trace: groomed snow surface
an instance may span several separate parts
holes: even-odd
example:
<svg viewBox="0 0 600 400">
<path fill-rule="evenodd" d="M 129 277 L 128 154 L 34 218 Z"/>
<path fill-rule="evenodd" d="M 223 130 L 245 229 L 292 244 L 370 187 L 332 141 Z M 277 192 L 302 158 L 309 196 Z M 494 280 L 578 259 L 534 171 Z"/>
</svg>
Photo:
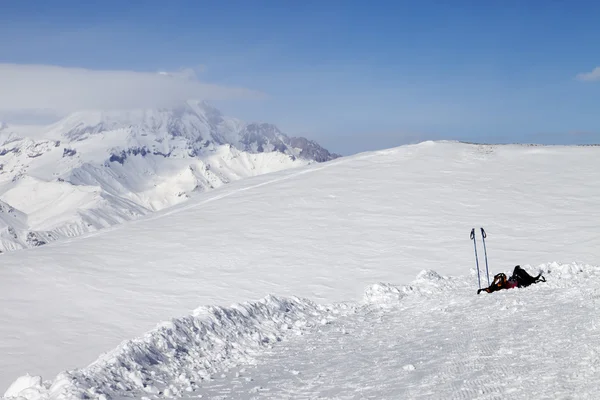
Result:
<svg viewBox="0 0 600 400">
<path fill-rule="evenodd" d="M 483 146 L 452 143 L 422 143 L 238 181 L 147 218 L 71 240 L 3 255 L 0 273 L 0 332 L 0 374 L 7 398 L 44 399 L 207 398 L 211 399 L 386 398 L 519 398 L 596 398 L 600 384 L 599 308 L 600 288 L 598 209 L 600 158 L 596 147 Z M 491 276 L 520 264 L 533 275 L 542 270 L 548 281 L 531 287 L 478 295 L 470 228 L 486 227 Z M 479 236 L 480 262 L 485 265 Z"/>
</svg>

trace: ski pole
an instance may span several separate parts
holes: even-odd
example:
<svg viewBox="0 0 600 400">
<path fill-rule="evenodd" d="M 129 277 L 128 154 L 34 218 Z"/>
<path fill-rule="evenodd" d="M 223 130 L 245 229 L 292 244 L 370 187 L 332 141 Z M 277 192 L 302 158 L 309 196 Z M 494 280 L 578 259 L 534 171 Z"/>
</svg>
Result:
<svg viewBox="0 0 600 400">
<path fill-rule="evenodd" d="M 477 252 L 476 245 L 475 229 L 473 227 L 470 236 L 470 238 L 473 240 L 474 244 L 475 255 L 476 263 L 478 278 L 479 289 L 481 289 L 480 277 L 480 273 L 479 269 Z"/>
<path fill-rule="evenodd" d="M 488 262 L 487 257 L 487 253 L 485 239 L 487 237 L 486 233 L 482 227 L 481 226 L 481 231 L 484 249 L 485 258 L 486 266 L 486 273 L 488 282 L 488 286 L 490 285 L 489 278 Z"/>
</svg>

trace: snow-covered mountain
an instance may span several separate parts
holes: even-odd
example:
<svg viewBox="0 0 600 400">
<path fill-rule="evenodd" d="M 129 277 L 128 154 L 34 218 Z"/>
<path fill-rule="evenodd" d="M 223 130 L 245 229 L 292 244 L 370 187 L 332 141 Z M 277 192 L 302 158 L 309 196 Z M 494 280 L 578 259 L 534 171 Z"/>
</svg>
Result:
<svg viewBox="0 0 600 400">
<path fill-rule="evenodd" d="M 532 146 L 495 146 L 428 142 L 358 155 L 240 180 L 197 196 L 187 202 L 93 234 L 1 256 L 0 283 L 0 393 L 15 399 L 62 399 L 274 398 L 364 398 L 497 399 L 595 398 L 600 380 L 599 342 L 600 246 L 600 184 L 600 147 Z M 528 288 L 477 295 L 478 281 L 470 230 L 485 227 L 489 273 L 510 272 L 517 263 L 533 273 L 543 270 L 548 281 Z M 483 247 L 478 233 L 479 265 L 485 270 Z"/>
<path fill-rule="evenodd" d="M 205 102 L 189 101 L 177 109 L 108 111 L 92 111 L 75 113 L 52 125 L 43 127 L 14 127 L 4 124 L 0 126 L 0 252 L 40 245 L 63 238 L 76 236 L 120 223 L 183 202 L 195 193 L 215 188 L 239 179 L 317 162 L 329 161 L 337 157 L 313 141 L 302 138 L 288 137 L 272 124 L 246 123 L 226 116 Z"/>
</svg>

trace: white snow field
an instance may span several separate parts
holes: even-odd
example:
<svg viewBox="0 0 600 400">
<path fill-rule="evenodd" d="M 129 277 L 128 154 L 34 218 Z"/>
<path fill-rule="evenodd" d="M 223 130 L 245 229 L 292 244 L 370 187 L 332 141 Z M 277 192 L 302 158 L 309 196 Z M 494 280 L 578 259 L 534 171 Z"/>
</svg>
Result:
<svg viewBox="0 0 600 400">
<path fill-rule="evenodd" d="M 2 255 L 0 270 L 0 387 L 8 398 L 40 399 L 205 398 L 433 398 L 595 398 L 600 387 L 599 302 L 600 296 L 600 208 L 600 147 L 491 146 L 444 142 L 428 142 L 368 153 L 237 181 L 150 216 L 76 238 Z M 521 265 L 534 275 L 542 269 L 548 281 L 526 288 L 476 295 L 477 280 L 470 229 L 486 228 L 490 275 Z M 485 269 L 482 243 L 478 233 L 479 264 Z"/>
</svg>

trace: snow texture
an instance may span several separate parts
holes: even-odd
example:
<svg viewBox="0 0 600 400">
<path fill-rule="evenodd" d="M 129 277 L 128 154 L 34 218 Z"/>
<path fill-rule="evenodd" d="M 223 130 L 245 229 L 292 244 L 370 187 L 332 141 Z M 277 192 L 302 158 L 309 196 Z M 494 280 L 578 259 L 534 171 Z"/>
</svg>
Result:
<svg viewBox="0 0 600 400">
<path fill-rule="evenodd" d="M 600 354 L 594 345 L 600 334 L 596 323 L 600 266 L 552 263 L 539 266 L 549 281 L 529 287 L 479 296 L 473 295 L 473 274 L 450 278 L 440 276 L 433 271 L 424 271 L 408 286 L 397 287 L 389 284 L 372 285 L 366 289 L 364 303 L 319 305 L 304 299 L 267 297 L 258 302 L 238 304 L 228 307 L 201 307 L 189 316 L 164 323 L 140 338 L 126 341 L 85 368 L 62 372 L 52 381 L 42 382 L 41 377 L 24 376 L 17 379 L 5 394 L 6 398 L 32 399 L 217 398 L 247 399 L 258 393 L 261 398 L 352 398 L 358 395 L 368 398 L 563 398 L 575 395 L 579 398 L 594 398 L 600 376 Z M 545 307 L 551 301 L 553 308 Z"/>
<path fill-rule="evenodd" d="M 597 147 L 489 146 L 442 142 L 421 144 L 368 153 L 240 180 L 140 219 L 48 245 L 2 255 L 0 277 L 0 386 L 26 399 L 77 396 L 95 398 L 304 398 L 594 398 L 599 388 L 598 321 L 600 236 L 597 229 L 600 164 Z M 477 281 L 470 230 L 482 226 L 486 228 L 490 273 L 510 273 L 517 263 L 533 274 L 543 271 L 548 281 L 526 288 L 476 295 Z M 478 236 L 479 265 L 484 266 L 483 247 Z M 200 305 L 209 305 L 204 313 L 188 314 Z"/>
</svg>

